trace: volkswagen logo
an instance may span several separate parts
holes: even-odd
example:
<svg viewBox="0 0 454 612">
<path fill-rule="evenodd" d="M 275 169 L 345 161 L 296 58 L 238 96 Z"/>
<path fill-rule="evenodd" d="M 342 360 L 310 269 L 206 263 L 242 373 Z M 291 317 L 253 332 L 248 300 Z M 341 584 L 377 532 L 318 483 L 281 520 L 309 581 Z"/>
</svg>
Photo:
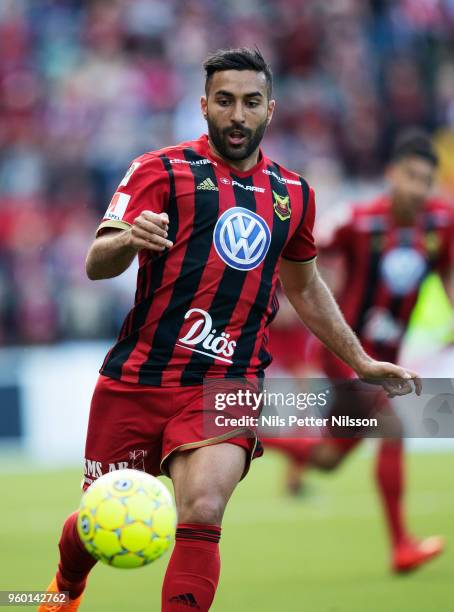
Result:
<svg viewBox="0 0 454 612">
<path fill-rule="evenodd" d="M 383 258 L 381 262 L 381 274 L 393 295 L 404 296 L 416 290 L 426 271 L 426 262 L 421 253 L 414 249 L 409 247 L 398 247 L 389 251 Z"/>
<path fill-rule="evenodd" d="M 214 231 L 214 245 L 219 256 L 229 266 L 238 270 L 246 271 L 254 269 L 263 261 L 270 246 L 271 235 L 267 224 L 258 214 L 241 207 L 233 207 L 223 213 L 217 222 Z"/>
</svg>

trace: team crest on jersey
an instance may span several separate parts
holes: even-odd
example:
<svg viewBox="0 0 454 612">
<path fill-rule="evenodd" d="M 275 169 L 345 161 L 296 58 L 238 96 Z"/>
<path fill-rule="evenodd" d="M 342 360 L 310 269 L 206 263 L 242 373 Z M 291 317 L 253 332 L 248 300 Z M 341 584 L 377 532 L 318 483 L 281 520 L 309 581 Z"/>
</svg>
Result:
<svg viewBox="0 0 454 612">
<path fill-rule="evenodd" d="M 429 231 L 425 236 L 425 247 L 428 252 L 431 256 L 435 255 L 439 252 L 441 245 L 441 241 L 439 235 L 433 231 Z"/>
<path fill-rule="evenodd" d="M 384 247 L 385 243 L 385 236 L 382 232 L 372 233 L 370 240 L 370 247 L 372 251 L 373 252 L 377 254 L 377 253 L 381 253 Z"/>
<path fill-rule="evenodd" d="M 280 220 L 284 221 L 289 219 L 291 215 L 291 209 L 290 200 L 289 196 L 281 196 L 274 191 L 273 192 L 273 196 L 274 200 L 273 207 L 276 214 Z"/>
<path fill-rule="evenodd" d="M 233 207 L 224 212 L 218 220 L 215 227 L 213 237 L 215 248 L 220 258 L 229 266 L 237 270 L 248 271 L 258 267 L 265 257 L 271 243 L 271 234 L 268 226 L 263 218 L 250 210 L 240 207 Z"/>
</svg>

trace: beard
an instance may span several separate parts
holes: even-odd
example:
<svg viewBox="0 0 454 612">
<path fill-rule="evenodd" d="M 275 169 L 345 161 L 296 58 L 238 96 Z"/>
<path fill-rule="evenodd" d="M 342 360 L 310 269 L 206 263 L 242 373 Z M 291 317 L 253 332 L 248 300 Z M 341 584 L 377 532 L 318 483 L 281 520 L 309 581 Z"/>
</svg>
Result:
<svg viewBox="0 0 454 612">
<path fill-rule="evenodd" d="M 235 161 L 240 161 L 249 157 L 259 146 L 262 140 L 267 127 L 267 118 L 254 130 L 245 127 L 240 124 L 230 126 L 221 130 L 216 123 L 208 116 L 207 121 L 209 137 L 216 149 L 224 159 Z M 241 144 L 235 145 L 229 143 L 229 136 L 234 132 L 240 134 L 244 139 Z"/>
</svg>

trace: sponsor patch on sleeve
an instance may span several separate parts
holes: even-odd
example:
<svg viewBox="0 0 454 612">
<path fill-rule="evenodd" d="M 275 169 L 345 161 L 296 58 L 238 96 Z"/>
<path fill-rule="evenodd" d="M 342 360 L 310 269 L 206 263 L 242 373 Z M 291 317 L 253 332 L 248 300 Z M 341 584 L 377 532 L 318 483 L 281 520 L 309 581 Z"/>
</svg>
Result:
<svg viewBox="0 0 454 612">
<path fill-rule="evenodd" d="M 127 171 L 121 182 L 119 186 L 122 187 L 127 186 L 128 183 L 132 175 L 135 171 L 140 165 L 140 162 L 133 162 Z"/>
<path fill-rule="evenodd" d="M 128 205 L 131 196 L 120 192 L 116 192 L 113 196 L 108 208 L 104 216 L 104 219 L 109 219 L 113 220 L 118 221 L 122 220 Z"/>
</svg>

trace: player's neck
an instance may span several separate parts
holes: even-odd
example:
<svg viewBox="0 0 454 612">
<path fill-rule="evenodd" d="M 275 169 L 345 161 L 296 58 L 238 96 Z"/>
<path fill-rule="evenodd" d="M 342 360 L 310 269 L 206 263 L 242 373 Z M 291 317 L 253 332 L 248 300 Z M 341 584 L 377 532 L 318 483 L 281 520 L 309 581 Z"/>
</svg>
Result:
<svg viewBox="0 0 454 612">
<path fill-rule="evenodd" d="M 397 225 L 411 225 L 415 222 L 417 217 L 418 211 L 413 207 L 402 206 L 400 202 L 392 198 L 391 203 L 391 209 L 392 215 Z"/>
<path fill-rule="evenodd" d="M 259 160 L 260 152 L 258 147 L 251 155 L 244 159 L 240 160 L 234 160 L 224 157 L 216 148 L 210 139 L 208 139 L 210 149 L 213 155 L 219 159 L 226 165 L 232 168 L 241 172 L 247 172 L 257 165 Z"/>
</svg>

